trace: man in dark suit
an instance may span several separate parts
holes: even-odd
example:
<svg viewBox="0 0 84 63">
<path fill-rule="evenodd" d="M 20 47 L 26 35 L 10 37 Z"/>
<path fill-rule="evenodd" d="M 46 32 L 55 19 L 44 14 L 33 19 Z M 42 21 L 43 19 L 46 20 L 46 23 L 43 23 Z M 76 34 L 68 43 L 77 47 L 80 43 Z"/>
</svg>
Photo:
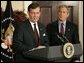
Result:
<svg viewBox="0 0 84 63">
<path fill-rule="evenodd" d="M 48 46 L 48 38 L 46 34 L 46 30 L 44 26 L 39 22 L 38 23 L 40 16 L 40 11 L 41 13 L 39 4 L 35 3 L 31 3 L 28 7 L 28 11 L 29 19 L 28 19 L 21 24 L 16 27 L 18 28 L 15 28 L 13 39 L 13 44 L 15 48 L 15 55 L 14 56 L 15 62 L 28 62 L 35 61 L 31 59 L 26 56 L 26 54 L 23 54 L 28 51 L 32 51 L 37 49 L 44 48 L 47 46 Z"/>
<path fill-rule="evenodd" d="M 69 10 L 67 6 L 66 5 L 62 5 L 58 7 L 58 19 L 54 22 L 48 25 L 47 28 L 48 33 L 50 41 L 50 44 L 51 46 L 56 45 L 63 45 L 66 41 L 67 43 L 67 40 L 73 44 L 79 43 L 79 36 L 78 32 L 77 25 L 76 25 L 71 22 L 67 20 L 69 19 L 67 19 L 69 15 Z M 60 38 L 57 36 L 58 35 L 62 38 Z M 63 38 L 63 36 L 64 36 L 64 37 Z"/>
</svg>

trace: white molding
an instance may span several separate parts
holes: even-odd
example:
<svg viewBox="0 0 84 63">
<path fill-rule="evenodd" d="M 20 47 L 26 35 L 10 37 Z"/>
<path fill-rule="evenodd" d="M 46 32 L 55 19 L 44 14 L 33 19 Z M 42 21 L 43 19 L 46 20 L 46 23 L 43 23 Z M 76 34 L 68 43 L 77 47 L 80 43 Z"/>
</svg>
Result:
<svg viewBox="0 0 84 63">
<path fill-rule="evenodd" d="M 79 1 L 79 39 L 81 43 L 82 49 L 83 51 L 83 1 Z M 83 62 L 83 54 L 80 58 L 80 62 Z"/>
</svg>

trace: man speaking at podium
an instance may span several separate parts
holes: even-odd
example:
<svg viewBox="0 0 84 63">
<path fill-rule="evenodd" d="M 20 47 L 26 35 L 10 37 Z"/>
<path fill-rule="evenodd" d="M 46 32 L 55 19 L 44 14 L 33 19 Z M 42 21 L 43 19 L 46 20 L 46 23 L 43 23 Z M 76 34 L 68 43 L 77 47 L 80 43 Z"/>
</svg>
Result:
<svg viewBox="0 0 84 63">
<path fill-rule="evenodd" d="M 56 45 L 61 45 L 65 42 L 61 41 L 64 39 L 60 39 L 56 36 L 59 35 L 64 35 L 67 39 L 67 40 L 73 44 L 79 43 L 79 39 L 78 30 L 76 25 L 69 21 L 68 20 L 69 13 L 69 9 L 66 5 L 62 5 L 58 7 L 58 14 L 57 12 L 58 16 L 58 19 L 54 22 L 48 25 L 47 27 L 50 41 L 50 44 L 51 46 Z M 62 38 L 63 38 L 63 37 L 62 36 Z"/>
<path fill-rule="evenodd" d="M 21 24 L 16 27 L 18 28 L 15 28 L 13 39 L 13 44 L 15 48 L 15 55 L 14 56 L 15 62 L 30 62 L 35 60 L 30 60 L 30 58 L 26 57 L 24 56 L 27 56 L 23 54 L 24 52 L 31 51 L 42 48 L 46 48 L 44 47 L 48 46 L 48 41 L 49 43 L 48 38 L 46 34 L 46 30 L 44 26 L 40 23 L 38 22 L 40 17 L 41 10 L 39 4 L 35 3 L 31 3 L 28 7 L 28 11 L 27 12 L 29 16 L 29 19 L 28 19 L 24 22 Z"/>
</svg>

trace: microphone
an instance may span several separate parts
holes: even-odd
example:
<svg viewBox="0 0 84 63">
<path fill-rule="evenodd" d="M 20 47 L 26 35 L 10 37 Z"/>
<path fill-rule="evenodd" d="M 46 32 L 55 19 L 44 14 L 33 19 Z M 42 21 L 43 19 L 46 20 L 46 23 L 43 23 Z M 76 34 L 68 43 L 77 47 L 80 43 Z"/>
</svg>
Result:
<svg viewBox="0 0 84 63">
<path fill-rule="evenodd" d="M 57 37 L 64 43 L 69 42 L 69 41 L 63 34 L 59 33 L 57 34 L 56 32 Z"/>
<path fill-rule="evenodd" d="M 64 43 L 65 42 L 62 36 L 60 35 L 62 34 L 57 34 L 56 32 L 57 37 Z"/>
<path fill-rule="evenodd" d="M 68 42 L 70 41 L 65 37 L 67 36 L 62 35 L 64 39 Z"/>
</svg>

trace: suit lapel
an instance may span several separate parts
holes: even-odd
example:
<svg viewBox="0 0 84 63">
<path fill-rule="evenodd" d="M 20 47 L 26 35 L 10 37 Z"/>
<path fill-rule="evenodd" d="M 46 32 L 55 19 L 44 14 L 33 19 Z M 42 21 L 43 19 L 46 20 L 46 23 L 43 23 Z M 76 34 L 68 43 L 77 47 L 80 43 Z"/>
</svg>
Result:
<svg viewBox="0 0 84 63">
<path fill-rule="evenodd" d="M 59 24 L 57 20 L 56 24 L 57 24 L 55 28 L 56 28 L 56 32 L 59 33 Z"/>
<path fill-rule="evenodd" d="M 69 32 L 70 34 L 71 29 L 69 24 L 67 20 L 66 24 L 65 35 L 66 36 L 68 36 Z"/>
<path fill-rule="evenodd" d="M 34 32 L 30 23 L 28 19 L 26 25 L 27 25 L 26 28 L 29 33 L 30 36 L 33 37 L 34 40 Z"/>
<path fill-rule="evenodd" d="M 40 37 L 41 39 L 42 33 L 42 28 L 39 22 L 38 21 L 38 25 Z"/>
</svg>

